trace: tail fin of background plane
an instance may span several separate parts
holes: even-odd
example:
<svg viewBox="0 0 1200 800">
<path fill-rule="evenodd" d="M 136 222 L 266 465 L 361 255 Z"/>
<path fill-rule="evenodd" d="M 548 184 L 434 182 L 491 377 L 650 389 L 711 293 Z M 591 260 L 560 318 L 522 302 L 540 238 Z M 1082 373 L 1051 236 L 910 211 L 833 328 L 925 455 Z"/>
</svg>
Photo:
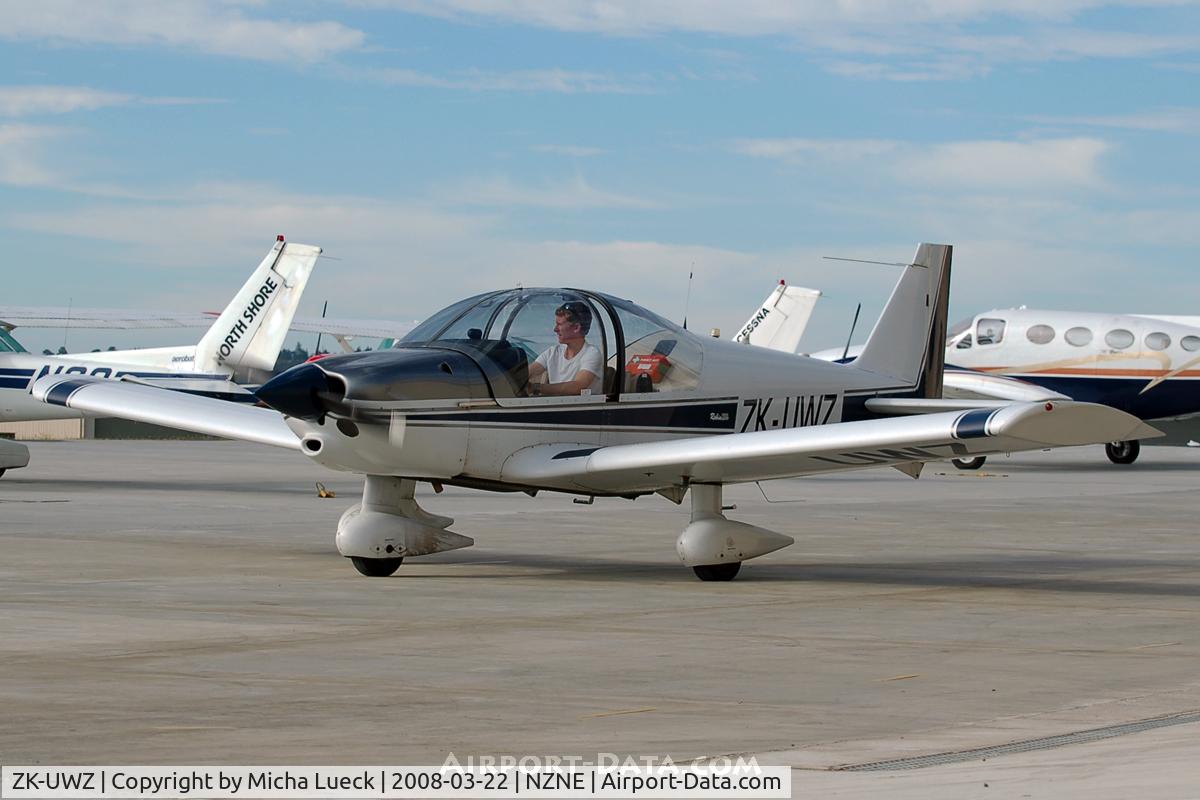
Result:
<svg viewBox="0 0 1200 800">
<path fill-rule="evenodd" d="M 795 354 L 821 292 L 817 290 L 788 285 L 782 279 L 761 306 L 739 330 L 734 341 Z"/>
<path fill-rule="evenodd" d="M 918 396 L 933 398 L 941 396 L 952 254 L 952 246 L 921 243 L 912 263 L 906 268 L 853 367 L 895 379 L 902 386 L 915 389 Z"/>
<path fill-rule="evenodd" d="M 271 250 L 197 345 L 195 363 L 196 371 L 233 370 L 271 370 L 274 366 L 305 287 L 321 251 L 321 247 L 284 242 L 281 236 Z"/>
</svg>

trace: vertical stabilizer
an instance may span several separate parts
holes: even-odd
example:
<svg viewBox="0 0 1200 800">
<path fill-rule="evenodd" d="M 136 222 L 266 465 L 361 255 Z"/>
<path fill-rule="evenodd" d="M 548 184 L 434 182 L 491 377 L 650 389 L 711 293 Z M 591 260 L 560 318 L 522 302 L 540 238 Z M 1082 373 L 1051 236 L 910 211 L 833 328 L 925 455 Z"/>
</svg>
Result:
<svg viewBox="0 0 1200 800">
<path fill-rule="evenodd" d="M 923 397 L 941 397 L 952 252 L 952 246 L 921 243 L 911 265 L 907 266 L 859 356 L 854 363 L 853 367 L 894 379 L 899 387 L 914 389 Z"/>
<path fill-rule="evenodd" d="M 195 367 L 196 371 L 269 370 L 273 368 L 312 270 L 322 251 L 320 247 L 285 242 L 280 239 L 274 246 L 199 343 L 196 350 Z"/>
<path fill-rule="evenodd" d="M 791 353 L 797 352 L 801 338 L 812 314 L 817 301 L 821 296 L 821 291 L 795 286 L 788 286 L 782 279 L 762 305 L 741 328 L 734 341 Z"/>
</svg>

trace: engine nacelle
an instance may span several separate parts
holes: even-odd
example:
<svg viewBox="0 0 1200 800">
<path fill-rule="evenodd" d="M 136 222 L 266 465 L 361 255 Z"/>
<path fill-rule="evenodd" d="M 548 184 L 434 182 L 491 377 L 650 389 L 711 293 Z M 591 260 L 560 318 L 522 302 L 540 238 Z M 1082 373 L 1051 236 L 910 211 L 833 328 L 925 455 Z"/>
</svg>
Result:
<svg viewBox="0 0 1200 800">
<path fill-rule="evenodd" d="M 716 515 L 693 520 L 678 538 L 676 544 L 677 553 L 684 564 L 690 567 L 739 562 L 763 555 L 795 543 L 792 537 L 749 524 L 726 519 L 722 516 Z"/>
</svg>

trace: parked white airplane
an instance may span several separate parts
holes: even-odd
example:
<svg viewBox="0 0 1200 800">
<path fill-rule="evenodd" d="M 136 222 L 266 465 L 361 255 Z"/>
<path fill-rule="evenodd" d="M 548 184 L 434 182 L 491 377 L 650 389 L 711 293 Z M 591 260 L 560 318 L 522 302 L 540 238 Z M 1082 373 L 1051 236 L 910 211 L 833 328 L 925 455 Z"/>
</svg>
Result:
<svg viewBox="0 0 1200 800">
<path fill-rule="evenodd" d="M 1196 446 L 1200 432 L 1200 317 L 1115 314 L 1019 308 L 993 309 L 962 321 L 949 329 L 945 352 L 944 397 L 956 400 L 968 399 L 1024 402 L 1074 400 L 1111 405 L 1148 422 L 1165 435 L 1147 441 L 1151 445 Z M 1141 452 L 1137 439 L 1105 443 L 1107 457 L 1115 464 L 1132 464 Z M 863 349 L 859 345 L 848 350 L 830 349 L 813 354 L 821 359 L 853 361 Z M 952 459 L 960 469 L 977 469 L 985 463 L 985 457 Z M 802 331 L 792 330 L 787 333 L 797 338 Z M 910 413 L 925 413 L 924 407 Z"/>
<path fill-rule="evenodd" d="M 898 402 L 908 407 L 940 396 L 951 247 L 923 244 L 904 272 L 860 357 L 848 366 L 695 335 L 626 300 L 597 292 L 571 289 L 516 289 L 473 296 L 432 315 L 391 350 L 333 356 L 286 371 L 256 391 L 258 398 L 278 412 L 134 384 L 83 377 L 44 377 L 34 385 L 33 395 L 49 403 L 295 449 L 325 466 L 366 475 L 363 501 L 342 515 L 334 541 L 364 575 L 390 576 L 406 558 L 472 545 L 473 539 L 447 530 L 454 520 L 425 512 L 414 499 L 417 481 L 501 491 L 558 491 L 591 497 L 660 494 L 678 503 L 691 495 L 691 522 L 675 542 L 678 555 L 702 580 L 731 580 L 745 561 L 793 543 L 787 535 L 727 519 L 721 502 L 724 484 L 891 465 L 916 478 L 924 461 L 1149 436 L 1155 432 L 1123 411 L 1073 402 L 1024 404 L 896 418 L 872 419 Z M 540 383 L 546 372 L 530 366 L 573 346 L 603 373 Z M 588 386 L 568 396 L 578 380 Z"/>
<path fill-rule="evenodd" d="M 801 337 L 810 319 L 821 292 L 817 290 L 788 285 L 784 279 L 778 285 L 734 337 L 734 341 L 791 353 L 797 353 Z"/>
<path fill-rule="evenodd" d="M 1006 391 L 1020 381 L 1024 387 L 1038 387 L 1042 399 L 1068 398 L 1113 406 L 1141 418 L 1167 434 L 1149 444 L 1183 445 L 1200 438 L 1200 327 L 1198 318 L 1020 309 L 990 310 L 958 324 L 948 334 L 946 362 L 975 372 L 947 371 L 946 386 L 977 397 L 1007 397 Z M 1133 463 L 1141 449 L 1137 440 L 1125 440 L 1106 444 L 1108 458 L 1119 465 Z M 974 461 L 961 466 L 978 467 L 982 462 Z"/>
<path fill-rule="evenodd" d="M 263 260 L 197 345 L 47 356 L 28 354 L 8 331 L 12 329 L 8 319 L 0 318 L 0 422 L 76 418 L 82 415 L 79 411 L 38 402 L 29 395 L 29 389 L 38 378 L 49 375 L 80 375 L 151 382 L 162 387 L 253 400 L 247 391 L 238 387 L 234 380 L 260 380 L 268 376 L 279 354 L 297 306 L 321 249 L 315 246 L 287 243 L 280 237 Z"/>
</svg>

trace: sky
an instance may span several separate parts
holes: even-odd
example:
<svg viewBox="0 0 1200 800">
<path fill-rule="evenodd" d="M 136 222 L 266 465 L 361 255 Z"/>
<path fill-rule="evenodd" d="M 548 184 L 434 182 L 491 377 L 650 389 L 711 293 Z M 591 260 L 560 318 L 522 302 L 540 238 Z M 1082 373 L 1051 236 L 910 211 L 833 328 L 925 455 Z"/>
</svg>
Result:
<svg viewBox="0 0 1200 800">
<path fill-rule="evenodd" d="M 899 275 L 896 267 L 827 260 L 825 256 L 906 263 L 921 240 L 955 245 L 951 318 L 1015 305 L 1113 312 L 1200 314 L 1200 6 L 1166 0 L 838 0 L 775 2 L 760 0 L 346 0 L 339 2 L 247 0 L 0 0 L 0 238 L 4 304 L 203 311 L 222 308 L 279 234 L 324 248 L 300 312 L 350 318 L 417 320 L 467 294 L 519 285 L 585 287 L 616 293 L 699 330 L 735 331 L 780 279 L 824 291 L 802 347 L 815 350 L 844 343 L 856 306 L 862 302 L 861 340 Z M 28 348 L 185 344 L 199 337 L 196 331 L 125 334 L 18 330 Z"/>
</svg>

